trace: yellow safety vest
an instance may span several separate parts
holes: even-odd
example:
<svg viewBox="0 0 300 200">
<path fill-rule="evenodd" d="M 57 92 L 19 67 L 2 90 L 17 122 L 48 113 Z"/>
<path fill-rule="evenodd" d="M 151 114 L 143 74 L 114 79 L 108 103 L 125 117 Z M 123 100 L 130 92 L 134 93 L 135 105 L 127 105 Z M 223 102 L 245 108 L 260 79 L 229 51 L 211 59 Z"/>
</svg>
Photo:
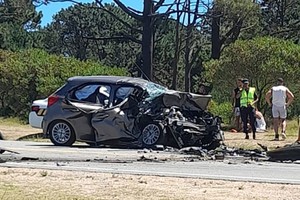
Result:
<svg viewBox="0 0 300 200">
<path fill-rule="evenodd" d="M 247 105 L 252 103 L 254 100 L 255 89 L 254 87 L 250 87 L 248 92 L 247 94 L 246 90 L 243 89 L 241 94 L 240 101 L 240 106 L 243 107 L 243 106 L 247 107 Z"/>
</svg>

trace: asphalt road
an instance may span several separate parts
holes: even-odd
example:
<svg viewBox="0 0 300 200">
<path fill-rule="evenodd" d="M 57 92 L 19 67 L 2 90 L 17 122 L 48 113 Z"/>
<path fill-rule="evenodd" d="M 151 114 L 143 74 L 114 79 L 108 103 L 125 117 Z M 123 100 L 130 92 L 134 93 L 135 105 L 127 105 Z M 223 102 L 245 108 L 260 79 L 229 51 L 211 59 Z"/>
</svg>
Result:
<svg viewBox="0 0 300 200">
<path fill-rule="evenodd" d="M 71 147 L 57 147 L 47 143 L 16 141 L 0 141 L 0 147 L 19 153 L 19 154 L 7 151 L 0 155 L 1 160 L 7 162 L 0 162 L 0 167 L 16 167 L 46 169 L 58 169 L 77 171 L 101 172 L 108 173 L 118 173 L 150 175 L 200 178 L 211 179 L 262 182 L 277 183 L 300 184 L 300 172 L 299 174 L 300 165 L 296 163 L 280 163 L 260 161 L 262 162 L 247 161 L 243 158 L 227 158 L 221 161 L 201 161 L 198 156 L 192 155 L 181 154 L 177 152 L 151 151 L 147 150 L 127 149 L 99 148 L 94 148 L 81 144 Z"/>
</svg>

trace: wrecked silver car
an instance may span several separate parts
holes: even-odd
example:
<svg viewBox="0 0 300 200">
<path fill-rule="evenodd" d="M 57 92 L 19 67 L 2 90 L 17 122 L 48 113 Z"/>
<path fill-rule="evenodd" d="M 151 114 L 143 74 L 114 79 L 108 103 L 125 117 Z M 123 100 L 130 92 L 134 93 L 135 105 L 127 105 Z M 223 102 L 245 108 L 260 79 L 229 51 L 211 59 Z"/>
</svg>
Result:
<svg viewBox="0 0 300 200">
<path fill-rule="evenodd" d="M 108 76 L 83 76 L 69 78 L 66 84 L 59 89 L 48 98 L 48 103 L 47 112 L 43 120 L 43 131 L 45 136 L 50 138 L 53 144 L 58 145 L 70 146 L 76 141 L 80 141 L 85 142 L 91 145 L 108 145 L 128 147 L 151 147 L 158 144 L 171 146 L 179 148 L 190 146 L 200 146 L 208 149 L 212 149 L 218 147 L 223 139 L 223 133 L 220 129 L 221 119 L 205 111 L 211 98 L 211 95 L 199 95 L 195 94 L 169 90 L 162 86 L 139 78 Z"/>
</svg>

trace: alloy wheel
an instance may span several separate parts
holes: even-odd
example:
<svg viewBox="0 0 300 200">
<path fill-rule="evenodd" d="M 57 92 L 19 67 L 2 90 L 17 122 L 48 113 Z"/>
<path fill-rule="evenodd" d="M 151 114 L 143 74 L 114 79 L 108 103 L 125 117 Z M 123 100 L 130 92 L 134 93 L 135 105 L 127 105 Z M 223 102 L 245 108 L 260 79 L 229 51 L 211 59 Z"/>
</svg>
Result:
<svg viewBox="0 0 300 200">
<path fill-rule="evenodd" d="M 161 131 L 158 125 L 154 124 L 150 124 L 148 125 L 144 128 L 142 133 L 143 137 L 142 139 L 144 144 L 149 145 L 153 145 L 159 140 L 161 133 Z"/>
<path fill-rule="evenodd" d="M 71 138 L 71 133 L 72 135 L 71 128 L 65 123 L 58 123 L 54 125 L 51 132 L 53 140 L 59 144 L 64 144 L 68 143 L 68 142 Z"/>
</svg>

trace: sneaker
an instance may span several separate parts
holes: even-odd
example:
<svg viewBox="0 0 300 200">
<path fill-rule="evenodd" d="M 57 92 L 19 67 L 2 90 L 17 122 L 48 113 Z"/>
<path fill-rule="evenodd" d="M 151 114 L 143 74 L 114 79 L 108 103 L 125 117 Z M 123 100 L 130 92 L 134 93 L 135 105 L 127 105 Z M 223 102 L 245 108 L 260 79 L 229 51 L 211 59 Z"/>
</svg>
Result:
<svg viewBox="0 0 300 200">
<path fill-rule="evenodd" d="M 286 135 L 283 131 L 281 134 L 282 138 L 282 140 L 285 140 L 286 139 Z"/>
</svg>

